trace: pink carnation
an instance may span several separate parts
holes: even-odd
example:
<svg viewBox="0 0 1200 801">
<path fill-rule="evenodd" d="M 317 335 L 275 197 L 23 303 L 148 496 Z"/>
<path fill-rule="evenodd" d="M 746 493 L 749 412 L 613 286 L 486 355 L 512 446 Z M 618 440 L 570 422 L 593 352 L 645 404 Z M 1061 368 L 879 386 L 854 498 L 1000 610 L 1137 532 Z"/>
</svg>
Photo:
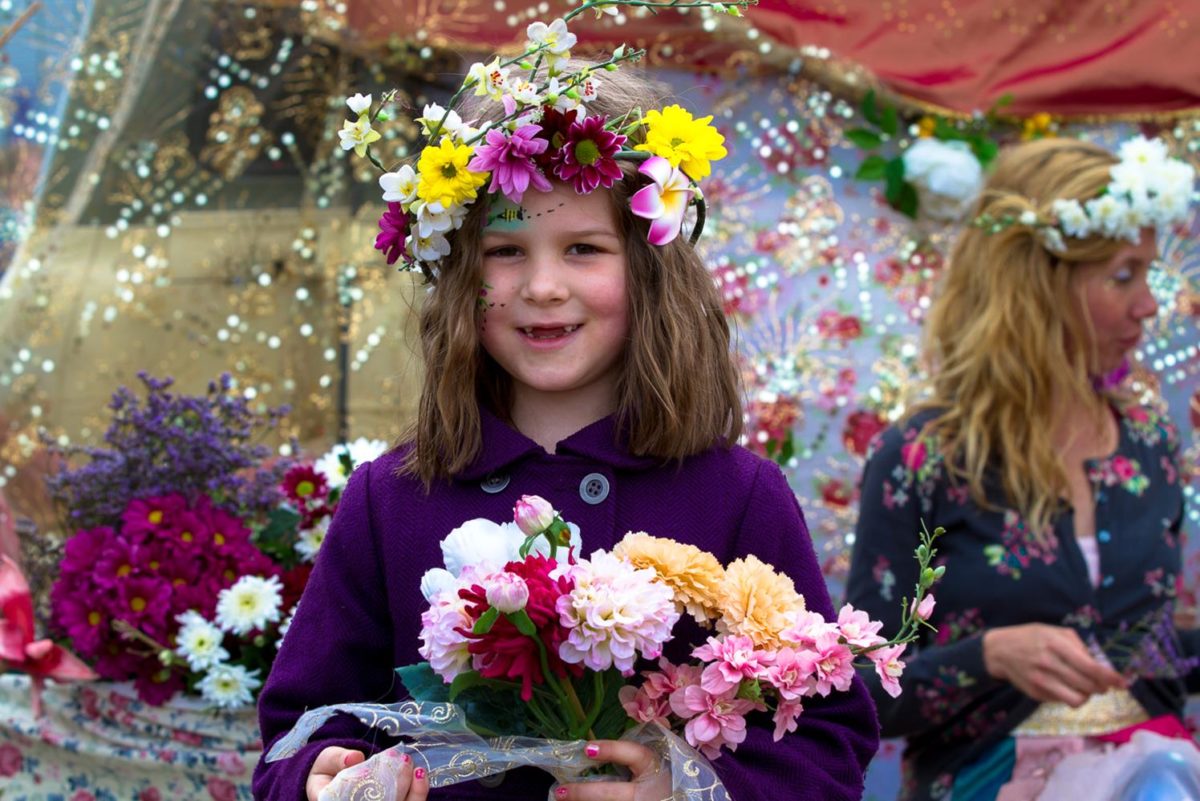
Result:
<svg viewBox="0 0 1200 801">
<path fill-rule="evenodd" d="M 645 685 L 639 688 L 624 686 L 619 690 L 618 697 L 621 704 L 630 718 L 640 723 L 655 722 L 666 728 L 670 728 L 668 717 L 671 711 L 669 698 L 664 696 L 651 697 Z"/>
<path fill-rule="evenodd" d="M 602 671 L 615 666 L 625 675 L 631 675 L 637 656 L 653 659 L 661 655 L 663 644 L 671 638 L 672 629 L 679 618 L 672 589 L 656 579 L 657 574 L 651 569 L 638 569 L 605 551 L 595 551 L 590 560 L 581 560 L 570 567 L 568 572 L 574 583 L 574 590 L 558 599 L 557 608 L 561 625 L 570 631 L 567 640 L 559 647 L 559 654 L 565 662 L 584 665 L 593 670 Z"/>
<path fill-rule="evenodd" d="M 423 644 L 417 649 L 422 658 L 429 662 L 432 669 L 448 683 L 468 668 L 471 658 L 468 648 L 469 640 L 460 633 L 460 629 L 471 627 L 474 623 L 467 612 L 468 602 L 448 592 L 439 595 L 421 617 L 422 627 L 420 635 Z"/>
<path fill-rule="evenodd" d="M 848 604 L 839 609 L 838 623 L 841 633 L 848 644 L 862 648 L 868 648 L 885 640 L 877 634 L 882 627 L 882 622 L 871 620 L 866 612 L 854 609 L 852 605 Z"/>
</svg>

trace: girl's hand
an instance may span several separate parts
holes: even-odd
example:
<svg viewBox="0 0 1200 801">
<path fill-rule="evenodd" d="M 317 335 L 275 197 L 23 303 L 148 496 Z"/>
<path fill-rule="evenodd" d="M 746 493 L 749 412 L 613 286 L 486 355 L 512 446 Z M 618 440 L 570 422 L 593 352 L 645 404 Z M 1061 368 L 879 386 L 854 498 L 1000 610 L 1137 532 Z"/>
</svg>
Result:
<svg viewBox="0 0 1200 801">
<path fill-rule="evenodd" d="M 1008 681 L 1023 693 L 1038 701 L 1061 702 L 1077 708 L 1092 695 L 1102 693 L 1110 689 L 1127 687 L 1127 680 L 1109 666 L 1098 661 L 1088 649 L 1075 630 L 1065 627 L 1034 623 L 992 629 L 983 634 L 983 657 L 986 670 L 992 677 Z"/>
<path fill-rule="evenodd" d="M 309 773 L 306 783 L 306 791 L 307 801 L 318 801 L 321 793 L 341 771 L 365 762 L 365 755 L 360 751 L 331 746 L 322 750 L 318 755 Z M 396 801 L 426 801 L 429 790 L 429 784 L 423 768 L 415 768 L 407 754 L 399 754 L 396 758 L 400 763 L 395 792 Z"/>
<path fill-rule="evenodd" d="M 620 740 L 600 740 L 589 743 L 585 749 L 588 757 L 600 763 L 613 763 L 623 765 L 629 769 L 632 775 L 629 781 L 604 781 L 582 782 L 562 785 L 555 789 L 555 801 L 664 801 L 672 797 L 671 774 L 662 763 L 657 753 L 641 744 Z"/>
</svg>

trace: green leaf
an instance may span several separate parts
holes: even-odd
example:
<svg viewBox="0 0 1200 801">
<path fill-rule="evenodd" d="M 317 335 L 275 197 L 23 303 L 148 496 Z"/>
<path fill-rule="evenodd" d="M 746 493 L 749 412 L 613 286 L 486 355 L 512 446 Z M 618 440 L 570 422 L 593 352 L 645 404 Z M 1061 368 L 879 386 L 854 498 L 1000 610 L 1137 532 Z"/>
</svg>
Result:
<svg viewBox="0 0 1200 801">
<path fill-rule="evenodd" d="M 523 609 L 516 612 L 505 614 L 506 618 L 516 627 L 521 634 L 532 637 L 537 635 L 537 628 L 526 611 Z"/>
<path fill-rule="evenodd" d="M 777 460 L 779 464 L 786 466 L 794 455 L 795 451 L 793 434 L 790 430 L 782 444 Z"/>
<path fill-rule="evenodd" d="M 868 150 L 878 148 L 882 143 L 882 139 L 879 134 L 864 128 L 855 128 L 846 130 L 845 134 L 850 141 L 861 149 Z"/>
<path fill-rule="evenodd" d="M 944 117 L 937 117 L 935 122 L 934 135 L 938 140 L 949 141 L 962 140 L 966 138 L 965 134 L 956 126 Z"/>
<path fill-rule="evenodd" d="M 486 681 L 480 674 L 474 671 L 466 671 L 456 676 L 449 687 L 448 698 L 449 702 L 454 702 L 462 692 L 482 684 Z"/>
<path fill-rule="evenodd" d="M 448 687 L 442 678 L 434 672 L 428 662 L 422 662 L 397 668 L 396 672 L 408 693 L 414 700 L 443 703 L 449 700 Z"/>
<path fill-rule="evenodd" d="M 886 182 L 885 195 L 890 204 L 895 207 L 905 181 L 905 165 L 902 157 L 898 156 L 886 162 L 884 169 L 884 177 Z"/>
<path fill-rule="evenodd" d="M 1015 99 L 1014 95 L 1011 93 L 1005 93 L 995 100 L 992 104 L 987 113 L 990 115 L 1013 103 Z"/>
<path fill-rule="evenodd" d="M 902 185 L 899 198 L 896 207 L 900 212 L 913 219 L 916 219 L 919 203 L 918 195 L 914 186 L 907 182 Z"/>
<path fill-rule="evenodd" d="M 493 607 L 489 607 L 480 617 L 476 622 L 472 629 L 474 634 L 487 634 L 491 630 L 499 616 L 499 612 Z"/>
<path fill-rule="evenodd" d="M 869 90 L 863 98 L 862 107 L 863 116 L 869 122 L 877 126 L 881 126 L 881 120 L 877 104 L 877 97 L 874 90 Z"/>
<path fill-rule="evenodd" d="M 854 177 L 860 180 L 878 180 L 884 178 L 887 161 L 884 157 L 876 154 L 872 154 L 865 159 L 859 167 Z"/>
<path fill-rule="evenodd" d="M 994 140 L 984 137 L 980 137 L 972 141 L 972 149 L 982 166 L 987 167 L 995 158 L 998 154 L 999 146 Z"/>
<path fill-rule="evenodd" d="M 884 109 L 883 116 L 880 127 L 884 132 L 890 136 L 894 136 L 898 133 L 899 124 L 897 110 L 893 107 L 889 106 Z"/>
</svg>

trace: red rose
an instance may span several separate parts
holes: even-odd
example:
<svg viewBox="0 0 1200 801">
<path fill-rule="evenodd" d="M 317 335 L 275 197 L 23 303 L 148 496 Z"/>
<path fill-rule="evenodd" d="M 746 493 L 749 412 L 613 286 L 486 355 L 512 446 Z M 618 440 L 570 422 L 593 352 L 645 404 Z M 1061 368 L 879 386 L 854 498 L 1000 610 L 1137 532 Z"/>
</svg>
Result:
<svg viewBox="0 0 1200 801">
<path fill-rule="evenodd" d="M 868 448 L 873 439 L 888 427 L 885 419 L 877 413 L 863 409 L 859 409 L 848 415 L 843 431 L 843 443 L 847 450 L 858 456 L 865 456 Z"/>
</svg>

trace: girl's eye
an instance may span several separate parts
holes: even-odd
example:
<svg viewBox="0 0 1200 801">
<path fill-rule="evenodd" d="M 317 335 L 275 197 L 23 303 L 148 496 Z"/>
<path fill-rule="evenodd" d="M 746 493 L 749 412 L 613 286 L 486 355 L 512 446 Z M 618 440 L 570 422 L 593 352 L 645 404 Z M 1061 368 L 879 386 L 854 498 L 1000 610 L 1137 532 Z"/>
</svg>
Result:
<svg viewBox="0 0 1200 801">
<path fill-rule="evenodd" d="M 593 245 L 585 243 L 575 243 L 570 247 L 569 252 L 578 255 L 587 255 L 599 253 L 600 249 Z"/>
<path fill-rule="evenodd" d="M 513 257 L 519 254 L 519 249 L 513 245 L 501 245 L 485 251 L 485 257 L 494 258 L 508 258 Z"/>
</svg>

